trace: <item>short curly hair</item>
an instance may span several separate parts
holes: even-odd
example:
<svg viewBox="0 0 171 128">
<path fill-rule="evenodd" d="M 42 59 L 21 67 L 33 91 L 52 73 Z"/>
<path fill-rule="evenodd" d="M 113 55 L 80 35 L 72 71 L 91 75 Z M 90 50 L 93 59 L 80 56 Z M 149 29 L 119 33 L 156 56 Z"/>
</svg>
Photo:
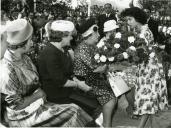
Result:
<svg viewBox="0 0 171 128">
<path fill-rule="evenodd" d="M 145 24 L 147 23 L 147 19 L 148 17 L 146 13 L 141 9 L 137 7 L 130 7 L 132 8 L 127 8 L 121 12 L 121 16 L 124 17 L 129 16 L 134 17 L 136 21 L 144 25 Z"/>
</svg>

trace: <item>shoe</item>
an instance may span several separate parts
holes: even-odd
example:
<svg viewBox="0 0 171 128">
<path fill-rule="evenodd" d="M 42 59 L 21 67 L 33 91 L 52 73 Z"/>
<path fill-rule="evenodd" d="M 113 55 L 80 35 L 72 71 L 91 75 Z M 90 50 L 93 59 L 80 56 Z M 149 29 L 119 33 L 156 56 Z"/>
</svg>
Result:
<svg viewBox="0 0 171 128">
<path fill-rule="evenodd" d="M 103 114 L 101 113 L 95 121 L 100 127 L 100 128 L 104 128 L 102 124 L 103 124 Z"/>
</svg>

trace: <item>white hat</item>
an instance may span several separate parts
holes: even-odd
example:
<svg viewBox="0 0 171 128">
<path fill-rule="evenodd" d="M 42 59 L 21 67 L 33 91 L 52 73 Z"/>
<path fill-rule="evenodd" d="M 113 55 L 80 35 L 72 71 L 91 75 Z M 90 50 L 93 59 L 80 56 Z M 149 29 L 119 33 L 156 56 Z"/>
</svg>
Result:
<svg viewBox="0 0 171 128">
<path fill-rule="evenodd" d="M 49 31 L 51 22 L 47 22 L 49 23 L 46 23 L 45 28 L 44 26 L 46 36 L 48 37 L 49 35 Z"/>
<path fill-rule="evenodd" d="M 7 26 L 5 25 L 0 25 L 0 35 L 4 33 L 6 30 Z"/>
<path fill-rule="evenodd" d="M 15 20 L 9 23 L 9 25 L 8 25 L 6 30 L 7 32 L 7 42 L 12 45 L 17 45 L 25 41 L 31 36 L 33 32 L 33 28 L 30 24 L 26 19 L 19 19 Z"/>
<path fill-rule="evenodd" d="M 114 30 L 117 28 L 120 28 L 118 27 L 120 26 L 116 25 L 116 21 L 114 20 L 109 20 L 105 22 L 104 25 L 104 32 L 106 32 Z"/>
<path fill-rule="evenodd" d="M 95 24 L 91 26 L 87 31 L 82 34 L 83 37 L 87 37 L 88 36 L 94 32 L 94 27 L 98 27 L 97 28 L 99 27 Z"/>
<path fill-rule="evenodd" d="M 65 32 L 63 31 L 72 32 L 74 30 L 75 26 L 74 25 L 71 21 L 61 20 L 57 20 L 53 22 L 52 21 L 51 28 L 52 30 L 56 31 L 60 31 Z"/>
</svg>

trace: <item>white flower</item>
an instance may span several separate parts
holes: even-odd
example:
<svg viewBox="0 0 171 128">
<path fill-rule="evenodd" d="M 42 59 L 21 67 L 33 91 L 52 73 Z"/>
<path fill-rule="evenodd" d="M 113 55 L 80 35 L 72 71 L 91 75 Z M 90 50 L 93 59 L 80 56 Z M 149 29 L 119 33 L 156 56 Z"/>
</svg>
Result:
<svg viewBox="0 0 171 128">
<path fill-rule="evenodd" d="M 129 42 L 132 43 L 135 41 L 135 37 L 133 36 L 129 36 L 128 39 Z"/>
<path fill-rule="evenodd" d="M 124 57 L 124 59 L 128 59 L 128 54 L 125 52 L 122 53 Z"/>
<path fill-rule="evenodd" d="M 171 32 L 171 30 L 167 29 L 167 32 L 165 33 L 170 34 Z"/>
<path fill-rule="evenodd" d="M 139 37 L 144 39 L 144 34 L 141 33 L 139 36 Z"/>
<path fill-rule="evenodd" d="M 120 44 L 116 43 L 115 45 L 114 43 L 114 46 L 117 50 L 120 46 Z"/>
<path fill-rule="evenodd" d="M 133 50 L 131 51 L 136 51 L 136 48 L 134 46 L 130 46 L 129 49 Z"/>
<path fill-rule="evenodd" d="M 101 63 L 102 62 L 106 62 L 107 59 L 106 56 L 102 55 L 100 58 Z"/>
<path fill-rule="evenodd" d="M 114 57 L 110 57 L 107 59 L 111 62 L 114 61 Z"/>
<path fill-rule="evenodd" d="M 119 38 L 121 38 L 121 34 L 122 33 L 118 32 L 115 34 L 115 38 L 121 39 Z"/>
<path fill-rule="evenodd" d="M 100 48 L 105 45 L 104 40 L 100 40 L 100 41 L 97 45 L 98 48 Z"/>
<path fill-rule="evenodd" d="M 107 50 L 107 48 L 108 47 L 104 46 L 104 50 Z"/>
<path fill-rule="evenodd" d="M 151 52 L 149 56 L 151 57 L 149 58 L 153 58 L 155 55 L 155 54 L 153 51 L 152 54 Z"/>
<path fill-rule="evenodd" d="M 99 53 L 98 55 L 97 53 L 94 57 L 95 60 L 98 60 L 100 57 Z"/>
</svg>

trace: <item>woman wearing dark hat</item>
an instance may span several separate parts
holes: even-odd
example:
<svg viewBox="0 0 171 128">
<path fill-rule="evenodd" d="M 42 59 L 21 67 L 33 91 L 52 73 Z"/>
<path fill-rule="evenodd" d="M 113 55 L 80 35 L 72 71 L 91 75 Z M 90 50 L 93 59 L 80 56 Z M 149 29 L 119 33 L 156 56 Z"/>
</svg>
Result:
<svg viewBox="0 0 171 128">
<path fill-rule="evenodd" d="M 0 88 L 0 93 L 5 94 L 6 110 L 5 118 L 8 123 L 10 127 L 23 127 L 40 126 L 77 127 L 82 127 L 86 125 L 86 123 L 92 120 L 91 117 L 86 114 L 82 109 L 77 106 L 73 104 L 69 104 L 59 105 L 52 103 L 47 102 L 46 98 L 46 94 L 44 92 L 40 87 L 38 74 L 35 67 L 30 58 L 26 54 L 30 49 L 32 47 L 33 43 L 31 39 L 33 31 L 32 26 L 24 19 L 13 20 L 9 25 L 6 30 L 7 32 L 7 36 L 8 48 L 6 51 L 1 63 Z"/>
<path fill-rule="evenodd" d="M 155 52 L 152 54 L 150 54 L 149 59 L 147 63 L 142 62 L 142 63 L 138 65 L 137 79 L 137 83 L 135 91 L 135 109 L 134 114 L 137 115 L 141 115 L 142 117 L 139 126 L 141 128 L 145 127 L 145 125 L 150 115 L 153 115 L 159 111 L 162 110 L 166 109 L 168 105 L 167 96 L 167 90 L 166 83 L 162 66 L 161 61 Z M 153 45 L 154 39 L 152 33 L 149 29 L 147 24 L 147 17 L 144 11 L 136 7 L 126 9 L 120 14 L 124 17 L 126 17 L 128 25 L 132 28 L 135 29 L 135 33 L 140 37 L 144 39 L 145 39 L 147 46 L 149 49 L 153 49 Z"/>
<path fill-rule="evenodd" d="M 87 84 L 93 88 L 93 93 L 96 97 L 100 104 L 102 105 L 103 113 L 100 117 L 100 118 L 97 118 L 96 123 L 100 124 L 103 127 L 112 127 L 112 117 L 114 109 L 115 106 L 117 101 L 108 82 L 107 81 L 105 76 L 103 72 L 106 70 L 106 65 L 98 67 L 98 65 L 95 65 L 93 62 L 94 54 L 95 56 L 96 45 L 99 39 L 98 27 L 97 26 L 94 21 L 95 20 L 89 19 L 86 23 L 82 25 L 81 33 L 82 33 L 83 40 L 80 45 L 76 48 L 75 52 L 74 65 L 74 72 L 78 79 L 85 80 L 86 84 Z M 102 121 L 101 123 L 99 119 L 103 116 L 103 121 L 101 120 Z"/>
</svg>

